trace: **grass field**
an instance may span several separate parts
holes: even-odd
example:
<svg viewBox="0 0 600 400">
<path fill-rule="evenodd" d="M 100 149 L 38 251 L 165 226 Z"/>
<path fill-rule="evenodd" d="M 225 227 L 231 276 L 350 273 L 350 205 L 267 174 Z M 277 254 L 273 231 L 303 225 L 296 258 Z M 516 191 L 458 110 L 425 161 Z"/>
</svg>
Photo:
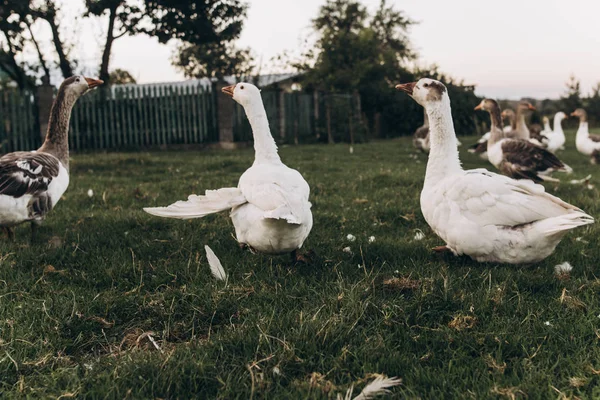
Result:
<svg viewBox="0 0 600 400">
<path fill-rule="evenodd" d="M 280 150 L 283 160 L 303 174 L 311 186 L 315 226 L 305 246 L 318 254 L 313 266 L 291 265 L 289 258 L 254 255 L 237 247 L 227 212 L 192 221 L 165 220 L 145 214 L 141 207 L 167 204 L 208 188 L 235 186 L 240 175 L 252 162 L 253 150 L 73 155 L 71 186 L 39 232 L 39 243 L 30 246 L 28 225 L 18 228 L 15 242 L 0 241 L 0 398 L 13 398 L 271 398 L 333 398 L 354 384 L 356 395 L 375 373 L 401 377 L 404 383 L 393 390 L 393 398 L 600 398 L 600 229 L 598 223 L 569 233 L 552 257 L 534 266 L 479 264 L 465 258 L 440 257 L 429 250 L 442 243 L 423 221 L 418 202 L 426 163 L 425 155 L 415 156 L 409 139 L 357 145 L 351 156 L 346 145 L 285 147 Z M 572 131 L 562 159 L 574 168 L 573 180 L 593 173 L 593 190 L 564 183 L 547 189 L 599 218 L 600 166 L 593 166 L 575 151 Z M 212 278 L 203 251 L 205 243 L 212 247 L 230 276 L 227 285 Z M 465 168 L 492 167 L 462 149 Z M 556 277 L 553 266 L 567 260 L 575 267 L 569 277 Z M 462 138 L 467 145 L 476 138 Z"/>
</svg>

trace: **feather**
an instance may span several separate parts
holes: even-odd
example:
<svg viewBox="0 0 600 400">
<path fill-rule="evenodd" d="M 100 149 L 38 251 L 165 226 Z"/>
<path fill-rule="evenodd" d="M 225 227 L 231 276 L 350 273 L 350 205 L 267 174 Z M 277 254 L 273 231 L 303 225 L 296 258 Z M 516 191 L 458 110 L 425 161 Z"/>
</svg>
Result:
<svg viewBox="0 0 600 400">
<path fill-rule="evenodd" d="M 205 249 L 207 258 L 211 271 L 212 275 L 218 280 L 227 281 L 227 275 L 220 261 L 215 254 L 211 248 L 207 245 L 205 245 Z"/>
<path fill-rule="evenodd" d="M 207 190 L 203 196 L 194 195 L 190 195 L 187 201 L 179 201 L 167 207 L 162 207 L 144 208 L 144 211 L 152 215 L 163 217 L 181 219 L 200 218 L 207 215 L 227 210 L 239 205 L 246 203 L 246 199 L 238 188 L 224 188 L 216 190 Z"/>
<path fill-rule="evenodd" d="M 354 398 L 354 400 L 367 400 L 372 399 L 380 395 L 390 394 L 390 392 L 387 388 L 396 386 L 401 384 L 402 380 L 396 377 L 392 378 L 382 377 L 384 376 L 378 376 L 377 378 L 366 386 L 359 395 Z"/>
</svg>

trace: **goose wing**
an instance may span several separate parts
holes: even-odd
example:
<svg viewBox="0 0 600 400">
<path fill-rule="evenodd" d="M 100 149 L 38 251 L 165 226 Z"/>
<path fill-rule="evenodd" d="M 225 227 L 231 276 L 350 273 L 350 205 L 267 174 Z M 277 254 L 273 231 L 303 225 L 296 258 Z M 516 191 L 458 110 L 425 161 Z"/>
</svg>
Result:
<svg viewBox="0 0 600 400">
<path fill-rule="evenodd" d="M 577 208 L 546 192 L 544 187 L 527 180 L 516 180 L 481 169 L 468 171 L 454 180 L 446 193 L 446 197 L 450 204 L 450 211 L 460 212 L 462 216 L 482 226 L 491 225 L 513 227 L 556 216 L 565 214 L 571 211 L 582 211 Z"/>
<path fill-rule="evenodd" d="M 267 168 L 258 166 L 251 168 L 241 177 L 239 187 L 249 203 L 264 211 L 264 218 L 283 219 L 293 224 L 301 224 L 307 206 L 310 207 L 308 200 L 310 190 L 308 185 L 299 172 L 284 166 Z"/>
<path fill-rule="evenodd" d="M 58 175 L 60 171 L 60 161 L 55 157 L 48 153 L 34 152 L 15 152 L 4 155 L 0 159 L 0 194 L 19 198 L 26 194 L 37 195 L 48 190 L 48 186 Z"/>
<path fill-rule="evenodd" d="M 500 169 L 509 176 L 521 178 L 532 179 L 532 172 L 534 176 L 536 173 L 554 169 L 563 169 L 565 166 L 554 154 L 527 141 L 521 140 L 504 140 L 502 144 L 503 161 Z"/>
</svg>

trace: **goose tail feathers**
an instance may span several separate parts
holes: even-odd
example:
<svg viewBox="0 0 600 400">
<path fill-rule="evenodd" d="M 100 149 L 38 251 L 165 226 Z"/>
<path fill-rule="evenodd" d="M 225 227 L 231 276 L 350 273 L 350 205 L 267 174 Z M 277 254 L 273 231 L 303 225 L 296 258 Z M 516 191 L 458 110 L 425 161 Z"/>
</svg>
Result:
<svg viewBox="0 0 600 400">
<path fill-rule="evenodd" d="M 558 234 L 562 234 L 569 230 L 573 229 L 577 227 L 594 223 L 594 218 L 583 212 L 579 211 L 575 211 L 563 215 L 547 219 L 540 222 L 537 228 L 544 236 L 553 236 Z"/>
<path fill-rule="evenodd" d="M 190 195 L 187 201 L 178 201 L 166 207 L 160 207 L 144 208 L 144 211 L 155 216 L 170 218 L 183 219 L 201 218 L 207 215 L 227 210 L 247 202 L 241 191 L 237 188 L 224 188 L 216 190 L 207 190 L 204 195 Z"/>
</svg>

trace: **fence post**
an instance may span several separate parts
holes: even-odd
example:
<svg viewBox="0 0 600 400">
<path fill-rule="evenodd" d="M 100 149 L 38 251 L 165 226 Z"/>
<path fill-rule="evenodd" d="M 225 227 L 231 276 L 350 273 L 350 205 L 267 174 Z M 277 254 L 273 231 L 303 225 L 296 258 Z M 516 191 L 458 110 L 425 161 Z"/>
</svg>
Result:
<svg viewBox="0 0 600 400">
<path fill-rule="evenodd" d="M 278 113 L 279 118 L 280 136 L 283 140 L 286 136 L 286 121 L 285 98 L 285 91 L 280 89 L 278 91 L 278 108 L 279 112 Z"/>
<path fill-rule="evenodd" d="M 53 86 L 48 83 L 44 83 L 37 87 L 37 91 L 36 95 L 38 102 L 38 118 L 40 133 L 41 140 L 44 141 L 46 134 L 54 95 L 54 90 Z"/>
<path fill-rule="evenodd" d="M 218 136 L 221 147 L 226 148 L 234 148 L 233 115 L 234 117 L 234 101 L 221 93 L 222 88 L 229 86 L 224 82 L 217 82 L 214 86 L 215 96 L 216 96 L 218 131 Z"/>
</svg>

